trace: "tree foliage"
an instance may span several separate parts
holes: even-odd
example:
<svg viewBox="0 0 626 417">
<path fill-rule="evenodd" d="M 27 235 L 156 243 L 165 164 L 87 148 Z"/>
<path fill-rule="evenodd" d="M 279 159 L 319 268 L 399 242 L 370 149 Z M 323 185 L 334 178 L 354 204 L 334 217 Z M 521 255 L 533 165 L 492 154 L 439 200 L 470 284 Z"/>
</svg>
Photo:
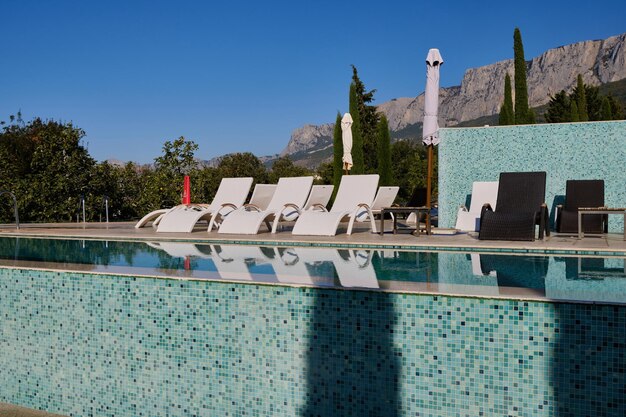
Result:
<svg viewBox="0 0 626 417">
<path fill-rule="evenodd" d="M 528 94 L 526 72 L 526 64 L 520 29 L 515 27 L 514 34 L 514 70 L 515 98 L 514 114 L 515 120 L 515 124 L 529 124 L 534 123 L 534 114 L 529 107 L 528 100 Z"/>
<path fill-rule="evenodd" d="M 217 167 L 220 176 L 225 177 L 253 177 L 255 183 L 266 183 L 268 180 L 267 172 L 262 162 L 256 156 L 249 152 L 245 152 L 243 153 L 236 153 L 228 155 L 222 158 Z"/>
<path fill-rule="evenodd" d="M 504 101 L 501 107 L 499 118 L 499 125 L 503 126 L 506 125 L 511 125 L 515 124 L 515 119 L 513 106 L 512 95 L 511 79 L 509 74 L 507 73 L 505 77 Z"/>
<path fill-rule="evenodd" d="M 613 118 L 611 106 L 608 98 L 607 97 L 603 97 L 602 102 L 602 108 L 601 113 L 604 120 L 612 120 Z"/>
<path fill-rule="evenodd" d="M 273 164 L 270 172 L 269 173 L 269 183 L 277 183 L 280 178 L 285 177 L 293 177 L 308 176 L 313 175 L 311 171 L 304 167 L 296 165 L 293 162 L 287 155 L 276 160 Z"/>
<path fill-rule="evenodd" d="M 356 86 L 354 82 L 350 83 L 349 98 L 349 111 L 353 120 L 352 129 L 352 137 L 353 141 L 351 155 L 352 153 L 353 165 L 351 171 L 354 174 L 365 174 L 364 157 L 364 150 L 359 108 L 359 99 L 357 95 Z"/>
<path fill-rule="evenodd" d="M 570 121 L 573 122 L 579 122 L 580 113 L 579 112 L 577 102 L 576 100 L 570 100 Z"/>
<path fill-rule="evenodd" d="M 421 140 L 419 143 L 414 141 L 404 140 L 398 140 L 391 145 L 391 157 L 393 161 L 393 176 L 397 182 L 393 185 L 398 185 L 400 188 L 398 200 L 404 202 L 408 201 L 413 190 L 416 186 L 426 187 L 427 177 L 427 147 L 421 145 Z M 437 195 L 437 179 L 438 165 L 437 160 L 438 148 L 434 146 L 433 173 L 433 195 Z"/>
<path fill-rule="evenodd" d="M 380 176 L 379 185 L 388 186 L 394 185 L 392 168 L 391 151 L 391 138 L 387 119 L 385 115 L 381 115 L 378 125 L 377 141 L 378 143 L 378 172 Z"/>
<path fill-rule="evenodd" d="M 570 121 L 571 117 L 571 109 L 570 100 L 568 96 L 564 90 L 551 97 L 545 117 L 548 123 L 559 123 L 566 122 Z"/>
<path fill-rule="evenodd" d="M 375 106 L 368 104 L 373 102 L 376 89 L 367 91 L 365 86 L 359 77 L 357 69 L 353 64 L 352 66 L 353 73 L 352 78 L 352 82 L 355 86 L 356 102 L 358 110 L 360 132 L 363 143 L 364 172 L 375 172 L 378 165 L 378 158 L 377 153 L 378 149 L 377 140 L 377 133 L 379 117 Z M 350 113 L 354 119 L 351 106 Z M 353 126 L 353 135 L 354 133 L 354 124 Z"/>
<path fill-rule="evenodd" d="M 336 118 L 333 134 L 333 177 L 332 182 L 335 186 L 335 190 L 337 189 L 340 182 L 343 170 L 343 148 L 342 133 L 341 122 L 342 116 L 338 111 Z"/>
<path fill-rule="evenodd" d="M 611 96 L 604 96 L 600 94 L 599 87 L 584 84 L 580 85 L 581 78 L 579 75 L 576 86 L 569 95 L 565 90 L 562 90 L 550 98 L 545 117 L 547 122 L 552 123 L 574 122 L 583 121 L 582 117 L 586 115 L 588 121 L 595 121 L 621 119 L 621 107 L 617 101 Z M 586 106 L 586 112 L 580 112 L 581 102 Z"/>
<path fill-rule="evenodd" d="M 586 91 L 581 74 L 578 74 L 577 81 L 577 87 L 575 91 L 576 97 L 576 101 L 578 109 L 579 117 L 579 121 L 584 122 L 589 120 L 587 105 Z"/>
</svg>

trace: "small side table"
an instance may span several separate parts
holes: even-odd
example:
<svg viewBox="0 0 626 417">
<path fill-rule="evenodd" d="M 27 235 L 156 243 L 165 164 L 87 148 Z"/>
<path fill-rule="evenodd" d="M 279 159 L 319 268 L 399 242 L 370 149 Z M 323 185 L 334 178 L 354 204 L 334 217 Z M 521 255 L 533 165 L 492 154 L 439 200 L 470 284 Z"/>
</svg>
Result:
<svg viewBox="0 0 626 417">
<path fill-rule="evenodd" d="M 619 208 L 597 207 L 587 207 L 583 208 L 578 208 L 578 238 L 581 239 L 584 237 L 584 232 L 582 226 L 582 216 L 589 214 L 622 214 L 624 217 L 624 239 L 626 242 L 626 208 Z"/>
<path fill-rule="evenodd" d="M 384 227 L 385 215 L 386 213 L 397 214 L 406 214 L 415 213 L 416 219 L 416 227 L 415 234 L 419 236 L 419 222 L 420 214 L 423 213 L 426 215 L 426 231 L 427 235 L 431 235 L 430 212 L 431 208 L 423 206 L 421 207 L 386 207 L 381 210 L 380 235 L 383 236 L 384 234 Z M 397 216 L 393 216 L 393 234 L 397 234 Z"/>
</svg>

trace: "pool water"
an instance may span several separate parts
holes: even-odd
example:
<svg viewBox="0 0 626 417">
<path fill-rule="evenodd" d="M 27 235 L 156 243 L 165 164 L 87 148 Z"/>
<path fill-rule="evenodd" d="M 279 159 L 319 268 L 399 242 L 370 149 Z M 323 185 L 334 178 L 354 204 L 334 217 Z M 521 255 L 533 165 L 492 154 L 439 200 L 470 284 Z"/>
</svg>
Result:
<svg viewBox="0 0 626 417">
<path fill-rule="evenodd" d="M 165 241 L 148 242 L 19 238 L 0 238 L 0 265 L 29 267 L 99 273 L 111 273 L 135 276 L 151 276 L 181 279 L 202 279 L 236 281 L 270 284 L 379 290 L 413 293 L 420 292 L 495 297 L 567 300 L 616 303 L 626 302 L 626 266 L 624 257 L 609 257 L 549 256 L 534 254 L 498 254 L 360 249 L 340 249 L 324 247 L 282 247 L 224 244 L 207 244 Z"/>
<path fill-rule="evenodd" d="M 545 257 L 534 254 L 507 256 L 490 254 L 319 248 L 208 245 L 173 242 L 117 242 L 2 238 L 0 242 L 0 361 L 0 401 L 72 416 L 462 416 L 622 416 L 626 414 L 626 321 L 624 257 Z"/>
</svg>

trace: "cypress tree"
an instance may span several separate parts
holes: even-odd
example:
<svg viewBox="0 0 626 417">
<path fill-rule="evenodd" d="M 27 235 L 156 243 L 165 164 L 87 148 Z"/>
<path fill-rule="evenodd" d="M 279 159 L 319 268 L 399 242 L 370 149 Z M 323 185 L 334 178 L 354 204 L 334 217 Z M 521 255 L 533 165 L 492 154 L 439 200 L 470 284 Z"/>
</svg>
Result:
<svg viewBox="0 0 626 417">
<path fill-rule="evenodd" d="M 386 116 L 384 114 L 380 116 L 378 127 L 377 137 L 378 147 L 378 173 L 380 176 L 379 184 L 385 186 L 392 185 L 393 181 L 392 174 L 391 147 L 391 141 L 388 123 Z"/>
<path fill-rule="evenodd" d="M 602 101 L 601 114 L 601 120 L 612 120 L 613 116 L 612 112 L 611 105 L 608 98 L 607 97 L 603 97 Z"/>
<path fill-rule="evenodd" d="M 342 163 L 343 149 L 342 133 L 341 124 L 341 115 L 338 111 L 337 115 L 333 133 L 333 183 L 335 187 L 333 191 L 337 190 L 340 182 L 343 171 L 343 161 Z"/>
<path fill-rule="evenodd" d="M 527 124 L 532 123 L 533 116 L 530 114 L 528 102 L 528 96 L 526 74 L 526 62 L 524 57 L 524 53 L 520 29 L 515 27 L 514 36 L 514 73 L 515 95 L 515 105 L 514 110 L 515 124 Z"/>
<path fill-rule="evenodd" d="M 504 100 L 503 104 L 501 108 L 499 119 L 499 125 L 503 126 L 506 125 L 511 125 L 515 124 L 515 118 L 513 108 L 512 94 L 511 81 L 510 75 L 507 73 L 505 77 Z"/>
<path fill-rule="evenodd" d="M 364 172 L 375 172 L 378 162 L 377 153 L 377 133 L 379 116 L 375 106 L 369 105 L 374 99 L 375 90 L 367 91 L 365 85 L 359 78 L 357 68 L 352 64 L 353 76 L 352 74 L 352 81 L 355 85 L 356 96 L 358 105 L 360 132 L 363 145 Z M 354 113 L 350 110 L 351 115 L 354 119 Z"/>
<path fill-rule="evenodd" d="M 607 98 L 611 107 L 611 113 L 614 121 L 615 120 L 621 120 L 625 118 L 623 112 L 622 106 L 621 105 L 612 95 L 608 95 Z"/>
<path fill-rule="evenodd" d="M 577 104 L 576 100 L 570 100 L 570 118 L 571 122 L 579 122 L 579 113 Z"/>
<path fill-rule="evenodd" d="M 579 117 L 579 121 L 588 121 L 589 119 L 587 107 L 587 103 L 585 87 L 581 74 L 578 74 L 577 81 L 577 102 Z"/>
<path fill-rule="evenodd" d="M 349 111 L 353 119 L 352 130 L 353 143 L 352 146 L 352 152 L 353 166 L 351 170 L 352 174 L 365 174 L 364 164 L 363 143 L 361 128 L 359 109 L 359 102 L 356 90 L 356 86 L 354 82 L 350 83 L 349 102 Z"/>
</svg>

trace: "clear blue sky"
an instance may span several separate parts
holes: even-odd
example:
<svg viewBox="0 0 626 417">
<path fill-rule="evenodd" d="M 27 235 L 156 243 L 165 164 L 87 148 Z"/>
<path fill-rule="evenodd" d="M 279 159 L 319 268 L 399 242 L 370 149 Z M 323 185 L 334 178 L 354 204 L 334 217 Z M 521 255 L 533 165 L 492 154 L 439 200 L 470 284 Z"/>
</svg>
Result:
<svg viewBox="0 0 626 417">
<path fill-rule="evenodd" d="M 342 1 L 251 1 L 229 2 L 189 1 L 0 1 L 2 52 L 0 64 L 0 121 L 21 109 L 24 120 L 40 117 L 72 122 L 87 132 L 85 141 L 91 154 L 100 161 L 111 157 L 145 163 L 160 155 L 163 142 L 183 135 L 199 144 L 198 158 L 206 159 L 230 152 L 250 151 L 260 156 L 282 151 L 294 129 L 303 125 L 333 122 L 337 111 L 346 112 L 352 64 L 356 65 L 367 88 L 376 90 L 376 104 L 393 98 L 415 96 L 423 91 L 425 80 L 425 57 L 429 48 L 439 47 L 445 61 L 442 72 L 442 86 L 460 85 L 464 70 L 511 58 L 513 29 L 520 26 L 527 60 L 550 48 L 585 40 L 599 39 L 626 32 L 626 0 L 607 0 L 597 3 L 582 1 L 519 1 L 525 10 L 515 11 L 508 1 Z"/>
</svg>

